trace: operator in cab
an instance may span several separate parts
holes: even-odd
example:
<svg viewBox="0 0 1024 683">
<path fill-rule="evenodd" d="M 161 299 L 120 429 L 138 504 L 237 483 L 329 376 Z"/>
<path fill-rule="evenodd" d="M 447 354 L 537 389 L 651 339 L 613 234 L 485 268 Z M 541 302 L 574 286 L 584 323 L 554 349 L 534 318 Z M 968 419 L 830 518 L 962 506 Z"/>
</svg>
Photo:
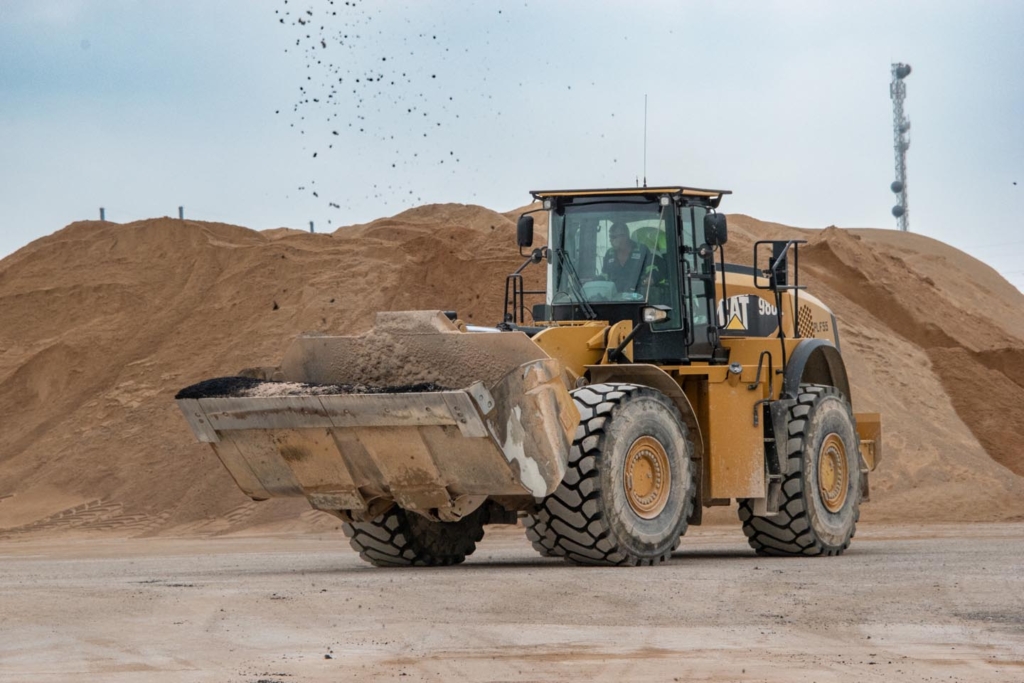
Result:
<svg viewBox="0 0 1024 683">
<path fill-rule="evenodd" d="M 648 247 L 635 241 L 631 238 L 629 228 L 623 222 L 614 222 L 609 229 L 609 237 L 611 246 L 606 253 L 603 261 L 602 272 L 605 277 L 614 283 L 620 293 L 636 292 L 641 285 L 642 277 L 646 270 L 652 263 L 652 255 Z"/>
</svg>

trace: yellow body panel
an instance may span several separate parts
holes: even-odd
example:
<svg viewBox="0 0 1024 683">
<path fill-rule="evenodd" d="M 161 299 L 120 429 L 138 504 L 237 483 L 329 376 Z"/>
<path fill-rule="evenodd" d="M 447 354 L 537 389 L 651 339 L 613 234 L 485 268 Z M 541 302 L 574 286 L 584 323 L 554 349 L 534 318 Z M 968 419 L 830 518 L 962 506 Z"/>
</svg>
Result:
<svg viewBox="0 0 1024 683">
<path fill-rule="evenodd" d="M 759 392 L 749 390 L 743 382 L 727 382 L 709 383 L 708 390 L 709 413 L 712 417 L 707 427 L 708 445 L 705 468 L 709 498 L 757 498 L 765 495 L 764 435 L 762 425 L 754 426 L 752 419 L 755 401 L 760 400 Z"/>
<path fill-rule="evenodd" d="M 618 347 L 623 340 L 632 332 L 633 326 L 631 321 L 625 320 L 617 323 L 611 326 L 608 331 L 605 352 L 602 358 L 602 363 L 609 363 L 608 352 Z M 622 353 L 625 360 L 632 363 L 633 353 L 633 345 L 631 341 L 623 348 Z"/>
<path fill-rule="evenodd" d="M 564 326 L 552 326 L 536 334 L 532 339 L 548 356 L 558 359 L 576 378 L 584 374 L 586 366 L 599 363 L 604 355 L 604 338 L 608 327 L 606 322 L 593 324 Z"/>
<path fill-rule="evenodd" d="M 716 280 L 716 292 L 719 321 L 725 328 L 722 332 L 723 337 L 740 336 L 749 336 L 763 338 L 774 336 L 778 334 L 778 319 L 775 298 L 772 292 L 756 288 L 750 276 L 730 272 L 726 274 L 725 301 L 723 305 L 723 293 L 720 275 Z M 792 296 L 787 292 L 782 298 L 783 320 L 783 330 L 786 337 L 793 337 L 792 316 Z"/>
<path fill-rule="evenodd" d="M 778 334 L 777 306 L 773 292 L 756 288 L 750 275 L 727 272 L 725 289 L 726 305 L 722 305 L 722 289 L 720 277 L 715 280 L 720 322 L 726 329 L 722 331 L 723 337 L 735 336 L 772 337 Z M 786 291 L 781 297 L 783 317 L 783 330 L 786 337 L 815 338 L 825 339 L 838 346 L 834 319 L 828 307 L 818 299 L 804 290 L 795 295 L 793 291 Z M 765 285 L 768 280 L 758 277 L 758 284 Z M 794 304 L 797 309 L 797 315 L 793 316 Z"/>
<path fill-rule="evenodd" d="M 768 398 L 770 385 L 772 398 L 779 398 L 782 386 L 782 376 L 769 374 L 769 356 L 772 370 L 781 367 L 782 344 L 776 339 L 740 338 L 723 338 L 722 345 L 730 349 L 730 362 L 740 364 L 740 374 L 731 373 L 728 366 L 699 364 L 665 368 L 681 384 L 696 412 L 702 433 L 706 436 L 703 475 L 703 499 L 756 498 L 765 496 L 765 471 L 763 421 L 754 426 L 754 411 L 756 402 Z M 801 339 L 786 339 L 787 355 L 791 354 Z M 758 379 L 756 367 L 763 351 L 768 352 Z"/>
<path fill-rule="evenodd" d="M 828 340 L 838 347 L 837 336 L 834 317 L 826 305 L 812 295 L 801 292 L 798 300 L 797 331 L 802 338 L 819 338 Z"/>
</svg>

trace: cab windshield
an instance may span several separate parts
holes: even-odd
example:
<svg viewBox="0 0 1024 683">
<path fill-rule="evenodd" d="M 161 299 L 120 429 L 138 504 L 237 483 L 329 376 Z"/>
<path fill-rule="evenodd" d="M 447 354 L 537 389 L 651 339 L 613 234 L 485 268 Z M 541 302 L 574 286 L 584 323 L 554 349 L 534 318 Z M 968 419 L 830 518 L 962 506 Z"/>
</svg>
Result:
<svg viewBox="0 0 1024 683">
<path fill-rule="evenodd" d="M 658 293 L 667 286 L 666 255 L 667 251 L 666 224 L 670 219 L 671 209 L 651 200 L 616 199 L 568 205 L 552 215 L 552 248 L 548 298 L 548 304 L 658 301 L 661 297 Z"/>
</svg>

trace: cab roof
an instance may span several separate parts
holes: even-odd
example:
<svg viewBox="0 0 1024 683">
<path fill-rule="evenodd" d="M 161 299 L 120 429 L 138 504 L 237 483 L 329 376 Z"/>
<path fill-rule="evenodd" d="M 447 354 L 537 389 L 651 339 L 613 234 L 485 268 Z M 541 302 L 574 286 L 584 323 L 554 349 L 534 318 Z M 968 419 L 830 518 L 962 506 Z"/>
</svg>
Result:
<svg viewBox="0 0 1024 683">
<path fill-rule="evenodd" d="M 719 201 L 723 195 L 732 193 L 728 190 L 694 188 L 677 185 L 675 186 L 640 187 L 597 189 L 551 190 L 537 190 L 529 192 L 536 200 L 542 200 L 551 197 L 570 197 L 622 195 L 664 195 L 662 194 L 704 197 Z"/>
</svg>

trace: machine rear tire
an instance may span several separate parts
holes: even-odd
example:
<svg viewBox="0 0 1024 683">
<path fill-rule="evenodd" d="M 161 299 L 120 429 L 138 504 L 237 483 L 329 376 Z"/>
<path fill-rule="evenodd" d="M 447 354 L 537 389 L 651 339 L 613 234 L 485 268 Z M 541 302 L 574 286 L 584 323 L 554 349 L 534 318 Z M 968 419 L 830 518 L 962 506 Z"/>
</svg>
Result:
<svg viewBox="0 0 1024 683">
<path fill-rule="evenodd" d="M 694 467 L 691 459 L 693 448 L 686 426 L 672 400 L 654 389 L 637 385 L 608 383 L 587 386 L 572 393 L 582 419 L 570 452 L 567 472 L 556 492 L 539 502 L 538 511 L 524 520 L 528 537 L 541 555 L 562 557 L 575 564 L 600 565 L 651 565 L 668 559 L 685 532 L 695 499 Z"/>
<path fill-rule="evenodd" d="M 862 492 L 861 483 L 859 441 L 850 404 L 843 394 L 831 386 L 804 384 L 800 386 L 797 403 L 790 409 L 787 454 L 789 461 L 788 475 L 783 483 L 779 512 L 773 517 L 754 517 L 752 500 L 740 500 L 739 516 L 749 543 L 760 555 L 791 556 L 839 555 L 848 547 L 855 532 Z"/>
<path fill-rule="evenodd" d="M 343 524 L 343 531 L 350 540 L 350 544 L 363 560 L 379 567 L 410 566 L 447 566 L 461 563 L 476 550 L 476 545 L 483 537 L 483 509 L 478 509 L 457 522 L 433 522 L 415 513 L 405 511 L 396 505 L 372 521 L 347 523 Z"/>
</svg>

